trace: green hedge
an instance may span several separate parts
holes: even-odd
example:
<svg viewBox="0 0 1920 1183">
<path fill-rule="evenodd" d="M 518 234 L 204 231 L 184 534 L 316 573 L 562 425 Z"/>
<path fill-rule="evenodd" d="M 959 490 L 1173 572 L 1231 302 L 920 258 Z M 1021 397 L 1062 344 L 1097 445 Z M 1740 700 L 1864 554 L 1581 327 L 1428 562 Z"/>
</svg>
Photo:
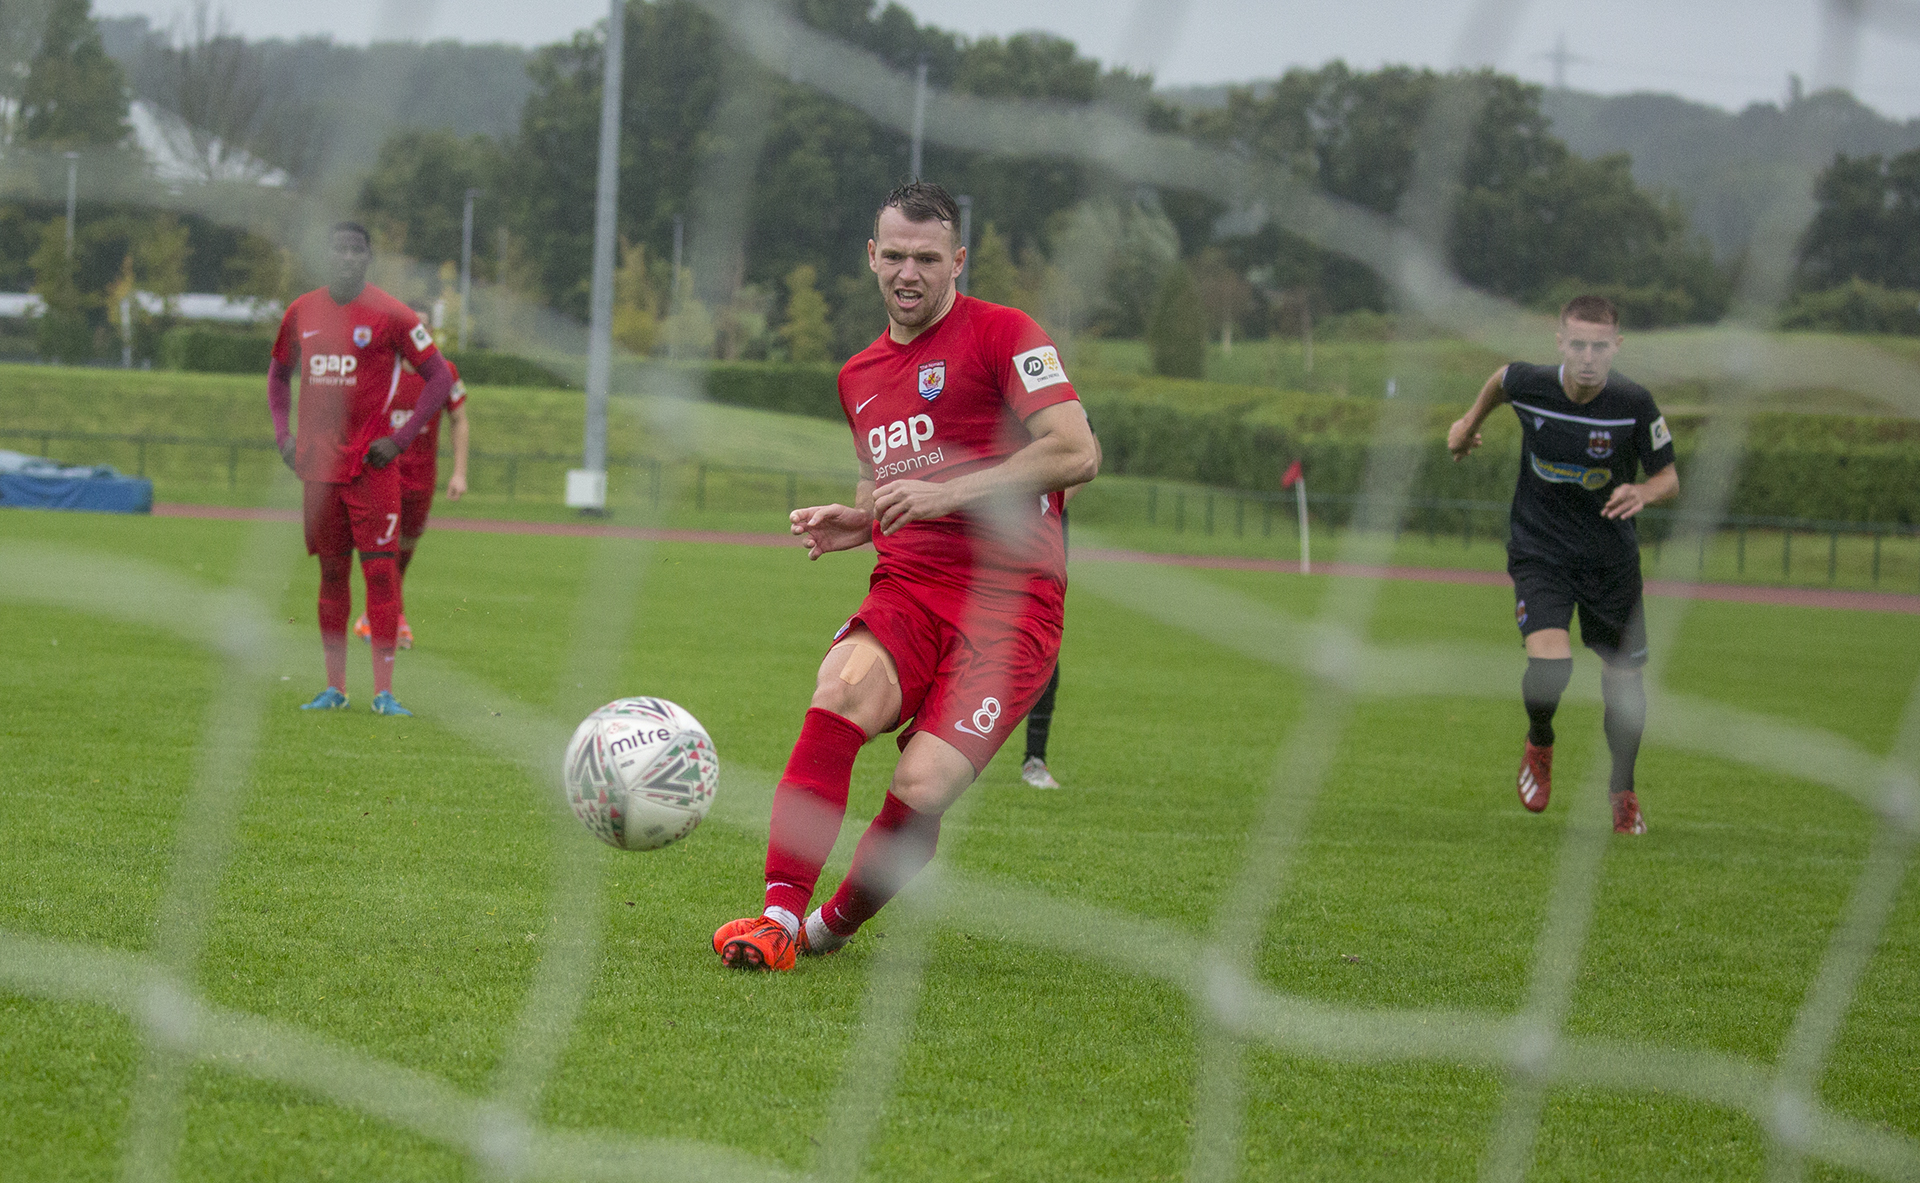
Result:
<svg viewBox="0 0 1920 1183">
<path fill-rule="evenodd" d="M 844 418 L 837 390 L 838 366 L 824 364 L 721 362 L 707 366 L 707 397 L 713 401 L 727 405 L 837 420 Z"/>
<path fill-rule="evenodd" d="M 1372 443 L 1372 420 L 1383 404 L 1341 399 L 1348 407 L 1324 409 L 1318 396 L 1299 396 L 1288 411 L 1244 405 L 1186 409 L 1151 397 L 1089 394 L 1087 410 L 1101 440 L 1106 471 L 1272 493 L 1290 461 L 1301 458 L 1313 492 L 1343 494 L 1359 492 Z M 1754 419 L 1728 505 L 1730 513 L 1839 521 L 1909 523 L 1920 521 L 1920 424 L 1899 420 L 1764 414 Z M 1518 430 L 1510 415 L 1497 413 L 1485 426 L 1486 445 L 1468 462 L 1454 463 L 1445 448 L 1444 429 L 1456 409 L 1435 407 L 1420 441 L 1397 461 L 1415 467 L 1412 496 L 1497 500 L 1511 496 L 1518 465 Z M 1683 485 L 1692 470 L 1704 423 L 1698 417 L 1671 416 Z"/>
<path fill-rule="evenodd" d="M 543 388 L 565 388 L 571 384 L 552 369 L 538 362 L 514 354 L 480 350 L 445 350 L 445 354 L 460 372 L 463 382 L 474 385 Z"/>
<path fill-rule="evenodd" d="M 272 334 L 234 332 L 192 327 L 177 327 L 166 332 L 160 340 L 159 363 L 165 369 L 212 373 L 247 373 L 264 375 L 268 369 L 274 338 Z"/>
<path fill-rule="evenodd" d="M 1106 472 L 1266 492 L 1276 491 L 1287 464 L 1301 458 L 1315 493 L 1351 494 L 1360 490 L 1383 401 L 1131 375 L 1088 372 L 1076 382 L 1103 447 Z M 1920 423 L 1899 420 L 1777 414 L 1755 416 L 1729 504 L 1732 513 L 1822 520 L 1913 523 L 1920 520 Z M 706 397 L 723 405 L 840 420 L 835 366 L 744 362 L 678 363 L 651 360 L 621 363 L 614 376 L 615 390 L 671 389 L 670 377 L 704 381 Z M 1502 501 L 1511 495 L 1518 466 L 1518 428 L 1511 415 L 1498 413 L 1485 425 L 1485 447 L 1467 463 L 1453 463 L 1444 446 L 1445 427 L 1461 408 L 1430 406 L 1420 438 L 1395 462 L 1413 466 L 1412 496 Z M 271 342 L 266 336 L 177 328 L 163 338 L 162 357 L 167 368 L 264 374 Z M 552 387 L 569 385 L 547 365 L 510 354 L 477 351 L 450 353 L 468 382 L 480 385 Z M 1683 482 L 1687 479 L 1703 424 L 1697 417 L 1671 416 Z"/>
</svg>

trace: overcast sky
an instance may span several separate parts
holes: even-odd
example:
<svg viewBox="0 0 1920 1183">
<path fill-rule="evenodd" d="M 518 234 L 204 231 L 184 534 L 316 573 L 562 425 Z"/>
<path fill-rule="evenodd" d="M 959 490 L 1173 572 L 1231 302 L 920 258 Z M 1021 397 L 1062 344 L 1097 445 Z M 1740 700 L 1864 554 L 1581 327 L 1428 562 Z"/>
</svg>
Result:
<svg viewBox="0 0 1920 1183">
<path fill-rule="evenodd" d="M 1570 86 L 1602 92 L 1665 90 L 1730 108 L 1782 98 L 1790 72 L 1814 82 L 1851 78 L 1855 94 L 1887 114 L 1920 116 L 1920 43 L 1868 27 L 1860 36 L 1851 62 L 1822 49 L 1848 40 L 1827 38 L 1820 0 L 1538 0 L 1532 4 L 1511 0 L 1351 0 L 1284 3 L 1228 0 L 902 0 L 919 20 L 973 36 L 1040 28 L 1068 37 L 1095 58 L 1149 67 L 1166 84 L 1235 82 L 1274 76 L 1294 65 L 1316 65 L 1336 57 L 1365 68 L 1393 62 L 1449 67 L 1467 57 L 1543 83 L 1553 80 L 1551 54 L 1562 38 L 1573 59 L 1565 69 Z M 536 45 L 559 40 L 603 17 L 608 4 L 595 0 L 337 0 L 323 5 L 287 0 L 228 0 L 216 4 L 240 32 L 256 37 L 324 34 L 340 41 L 451 38 Z M 179 0 L 94 0 L 100 15 L 141 14 L 163 25 L 188 7 Z M 1462 46 L 1462 31 L 1479 8 L 1513 14 L 1492 24 L 1498 35 Z"/>
</svg>

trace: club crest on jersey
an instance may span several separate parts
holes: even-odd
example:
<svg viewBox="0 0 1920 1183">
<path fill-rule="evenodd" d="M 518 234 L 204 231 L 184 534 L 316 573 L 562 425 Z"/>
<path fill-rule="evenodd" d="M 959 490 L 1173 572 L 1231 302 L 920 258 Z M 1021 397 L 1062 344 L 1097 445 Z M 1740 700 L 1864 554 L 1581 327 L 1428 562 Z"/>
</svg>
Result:
<svg viewBox="0 0 1920 1183">
<path fill-rule="evenodd" d="M 1612 434 L 1610 430 L 1604 430 L 1596 429 L 1589 432 L 1589 440 L 1586 451 L 1589 456 L 1595 459 L 1605 459 L 1611 455 L 1613 451 Z"/>
<path fill-rule="evenodd" d="M 352 332 L 352 339 L 356 347 L 365 348 L 371 343 L 373 335 L 370 326 L 355 326 Z"/>
<path fill-rule="evenodd" d="M 918 392 L 922 398 L 930 401 L 935 399 L 943 392 L 946 372 L 946 362 L 941 360 L 920 364 L 918 372 Z"/>
</svg>

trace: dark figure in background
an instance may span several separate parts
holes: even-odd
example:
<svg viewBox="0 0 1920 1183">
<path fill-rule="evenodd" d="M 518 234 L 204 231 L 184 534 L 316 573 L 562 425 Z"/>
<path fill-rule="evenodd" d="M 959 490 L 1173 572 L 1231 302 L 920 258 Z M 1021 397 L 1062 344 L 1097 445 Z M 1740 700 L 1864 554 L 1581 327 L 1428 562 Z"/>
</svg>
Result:
<svg viewBox="0 0 1920 1183">
<path fill-rule="evenodd" d="M 1046 765 L 1047 747 L 1060 679 L 1060 669 L 1057 660 L 1046 688 L 1028 713 L 1024 756 L 1020 776 L 1027 785 L 1041 789 L 1057 789 L 1062 787 Z M 1067 545 L 1068 513 L 1064 507 L 1060 515 L 1064 550 Z M 1077 488 L 1066 491 L 1066 499 L 1070 501 Z"/>
<path fill-rule="evenodd" d="M 1615 833 L 1642 834 L 1646 829 L 1634 785 L 1634 768 L 1645 722 L 1646 702 L 1641 670 L 1648 657 L 1637 532 L 1632 519 L 1646 506 L 1672 497 L 1679 491 L 1671 433 L 1648 390 L 1610 370 L 1621 343 L 1617 311 L 1606 298 L 1585 294 L 1563 308 L 1557 338 L 1560 366 L 1511 363 L 1490 376 L 1471 409 L 1448 430 L 1448 448 L 1459 461 L 1481 444 L 1479 427 L 1498 404 L 1511 404 L 1521 421 L 1523 456 L 1512 506 L 1508 569 L 1516 592 L 1515 618 L 1529 659 L 1521 693 L 1530 724 L 1516 785 L 1522 806 L 1535 813 L 1546 809 L 1551 787 L 1553 717 L 1572 672 L 1570 625 L 1577 610 L 1583 643 L 1603 661 L 1604 728 L 1612 759 L 1610 795 Z M 1643 483 L 1632 482 L 1637 469 L 1647 474 Z"/>
</svg>

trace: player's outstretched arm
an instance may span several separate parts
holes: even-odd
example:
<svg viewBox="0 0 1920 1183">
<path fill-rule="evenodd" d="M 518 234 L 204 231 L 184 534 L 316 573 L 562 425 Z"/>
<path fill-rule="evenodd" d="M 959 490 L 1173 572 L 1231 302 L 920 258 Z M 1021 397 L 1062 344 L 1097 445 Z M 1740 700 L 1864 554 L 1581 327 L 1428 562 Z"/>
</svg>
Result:
<svg viewBox="0 0 1920 1183">
<path fill-rule="evenodd" d="M 808 545 L 809 559 L 816 560 L 826 553 L 857 548 L 872 541 L 873 480 L 863 477 L 857 487 L 854 507 L 836 504 L 797 509 L 790 514 L 790 532 Z"/>
<path fill-rule="evenodd" d="M 1078 401 L 1066 401 L 1040 409 L 1023 421 L 1033 440 L 998 464 L 941 483 L 897 479 L 875 494 L 874 509 L 883 531 L 890 535 L 909 522 L 941 518 L 975 504 L 1009 495 L 1028 495 L 1058 491 L 1089 482 L 1097 475 L 1101 451 Z"/>
<path fill-rule="evenodd" d="M 1450 426 L 1447 439 L 1448 449 L 1456 462 L 1465 458 L 1483 442 L 1479 429 L 1487 417 L 1497 407 L 1509 401 L 1503 384 L 1507 367 L 1503 366 L 1488 379 L 1468 412 Z"/>
<path fill-rule="evenodd" d="M 1670 464 L 1637 485 L 1630 483 L 1616 486 L 1602 510 L 1602 516 L 1611 519 L 1630 519 L 1647 506 L 1669 499 L 1678 493 L 1677 465 Z"/>
</svg>

